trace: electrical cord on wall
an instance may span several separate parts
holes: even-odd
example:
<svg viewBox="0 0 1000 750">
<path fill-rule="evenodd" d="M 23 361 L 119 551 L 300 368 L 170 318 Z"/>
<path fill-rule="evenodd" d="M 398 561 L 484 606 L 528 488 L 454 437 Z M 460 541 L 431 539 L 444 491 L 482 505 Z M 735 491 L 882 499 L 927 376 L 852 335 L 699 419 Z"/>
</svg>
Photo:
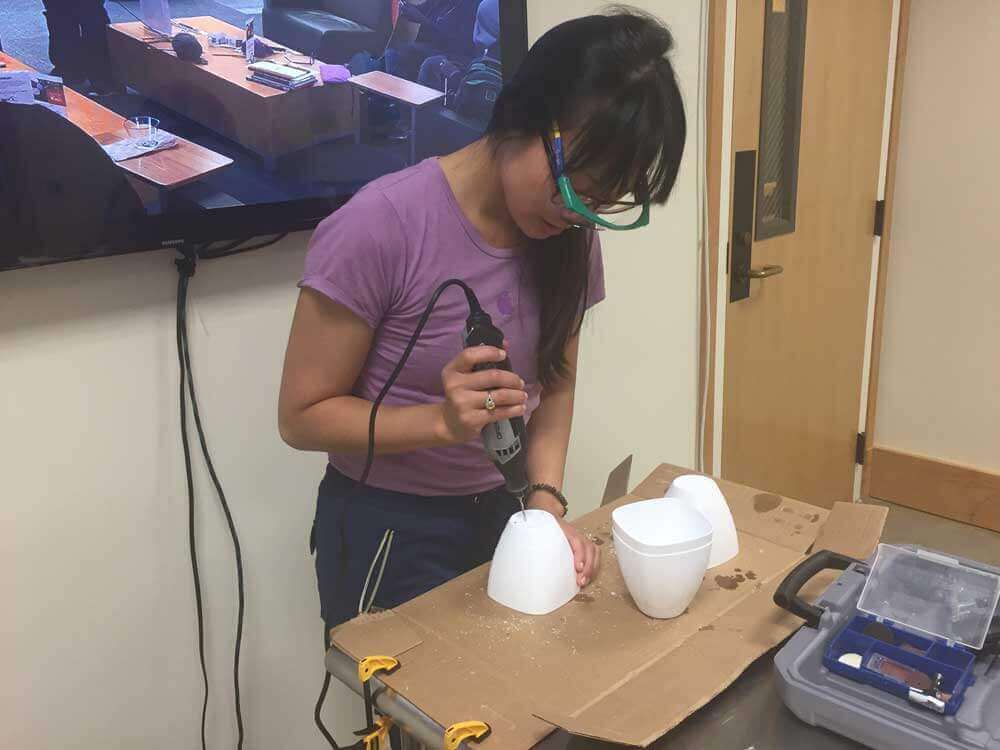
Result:
<svg viewBox="0 0 1000 750">
<path fill-rule="evenodd" d="M 361 475 L 354 488 L 356 494 L 366 485 L 375 457 L 375 432 L 377 413 L 386 396 L 405 366 L 442 293 L 452 286 L 459 286 L 465 294 L 471 312 L 481 311 L 481 306 L 472 289 L 464 282 L 458 279 L 449 279 L 438 286 L 427 303 L 426 307 L 397 364 L 373 402 L 370 413 L 368 429 L 368 439 L 366 461 Z M 314 710 L 314 721 L 319 731 L 334 750 L 342 750 L 323 723 L 321 714 L 332 676 L 326 669 L 324 678 Z M 327 648 L 329 648 L 329 634 L 327 634 Z M 343 520 L 340 525 L 343 531 Z"/>
<path fill-rule="evenodd" d="M 176 316 L 176 331 L 179 377 L 179 395 L 181 440 L 184 457 L 188 502 L 188 537 L 194 587 L 197 623 L 199 660 L 203 681 L 203 698 L 200 733 L 202 750 L 206 750 L 206 723 L 208 699 L 208 676 L 205 657 L 205 643 L 204 610 L 197 554 L 195 516 L 195 503 L 191 453 L 187 429 L 187 398 L 190 398 L 192 413 L 203 457 L 221 505 L 233 544 L 237 577 L 238 608 L 233 667 L 234 699 L 238 733 L 237 748 L 243 748 L 244 731 L 239 682 L 239 670 L 245 612 L 245 582 L 241 546 L 230 508 L 210 455 L 197 401 L 191 361 L 187 325 L 187 301 L 190 278 L 194 275 L 198 258 L 220 258 L 269 246 L 283 238 L 284 233 L 269 240 L 247 246 L 242 244 L 247 240 L 235 241 L 218 250 L 210 250 L 208 245 L 186 246 L 179 251 L 183 254 L 175 262 L 178 272 Z"/>
<path fill-rule="evenodd" d="M 188 519 L 189 547 L 193 576 L 197 619 L 199 660 L 203 679 L 203 699 L 201 721 L 201 750 L 206 750 L 206 720 L 208 696 L 208 681 L 204 645 L 204 620 L 200 578 L 197 556 L 195 530 L 193 479 L 191 457 L 187 434 L 186 377 L 187 373 L 184 356 L 186 333 L 186 306 L 188 282 L 194 271 L 195 260 L 184 258 L 176 261 L 179 274 L 177 295 L 176 330 L 179 376 L 180 427 L 185 466 L 188 498 Z"/>
</svg>

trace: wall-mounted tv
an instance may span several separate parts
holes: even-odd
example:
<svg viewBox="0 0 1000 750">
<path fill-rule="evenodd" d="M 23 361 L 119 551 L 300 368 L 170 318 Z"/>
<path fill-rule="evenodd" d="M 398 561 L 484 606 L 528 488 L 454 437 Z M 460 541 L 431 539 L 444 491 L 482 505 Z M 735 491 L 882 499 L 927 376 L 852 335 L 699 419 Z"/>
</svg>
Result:
<svg viewBox="0 0 1000 750">
<path fill-rule="evenodd" d="M 79 3 L 0 0 L 0 270 L 192 243 L 234 240 L 311 228 L 370 180 L 433 155 L 448 153 L 481 137 L 502 81 L 510 77 L 527 50 L 526 0 L 131 0 Z"/>
</svg>

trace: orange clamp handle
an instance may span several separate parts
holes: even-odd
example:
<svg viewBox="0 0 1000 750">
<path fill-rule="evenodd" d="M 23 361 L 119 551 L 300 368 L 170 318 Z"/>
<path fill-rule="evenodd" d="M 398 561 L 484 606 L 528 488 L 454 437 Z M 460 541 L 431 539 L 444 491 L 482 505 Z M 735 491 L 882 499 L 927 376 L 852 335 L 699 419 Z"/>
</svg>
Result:
<svg viewBox="0 0 1000 750">
<path fill-rule="evenodd" d="M 375 723 L 375 730 L 364 736 L 362 739 L 364 750 L 389 750 L 389 730 L 393 727 L 393 722 L 390 718 L 382 716 L 378 718 Z"/>
<path fill-rule="evenodd" d="M 491 730 L 489 725 L 480 721 L 467 721 L 454 724 L 447 729 L 444 735 L 444 746 L 445 750 L 458 750 L 460 744 L 466 740 L 471 740 L 479 742 L 486 738 L 490 734 Z"/>
<path fill-rule="evenodd" d="M 399 662 L 395 658 L 387 656 L 371 656 L 361 659 L 358 665 L 358 673 L 359 679 L 362 684 L 366 684 L 374 675 L 380 672 L 393 673 L 399 666 Z"/>
</svg>

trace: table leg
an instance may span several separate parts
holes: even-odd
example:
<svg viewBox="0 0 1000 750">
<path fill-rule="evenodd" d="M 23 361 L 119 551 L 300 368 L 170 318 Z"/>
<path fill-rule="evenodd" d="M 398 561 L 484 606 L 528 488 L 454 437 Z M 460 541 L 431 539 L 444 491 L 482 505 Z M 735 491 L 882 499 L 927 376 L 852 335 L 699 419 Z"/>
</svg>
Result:
<svg viewBox="0 0 1000 750">
<path fill-rule="evenodd" d="M 360 145 L 362 141 L 362 116 L 361 112 L 362 102 L 362 93 L 360 89 L 356 87 L 353 90 L 353 108 L 354 128 L 355 144 Z"/>
<path fill-rule="evenodd" d="M 401 733 L 402 746 L 401 750 L 427 750 L 426 746 L 420 743 L 405 732 Z"/>
<path fill-rule="evenodd" d="M 416 141 L 417 119 L 417 107 L 411 105 L 410 130 L 409 136 L 410 158 L 409 164 L 412 165 L 416 163 Z"/>
</svg>

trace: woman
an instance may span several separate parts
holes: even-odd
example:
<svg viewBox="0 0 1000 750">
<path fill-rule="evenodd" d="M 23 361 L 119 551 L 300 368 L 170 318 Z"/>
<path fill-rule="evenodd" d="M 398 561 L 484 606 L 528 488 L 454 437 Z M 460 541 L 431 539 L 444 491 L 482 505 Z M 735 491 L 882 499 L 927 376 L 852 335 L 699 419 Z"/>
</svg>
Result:
<svg viewBox="0 0 1000 750">
<path fill-rule="evenodd" d="M 686 135 L 683 105 L 667 54 L 674 44 L 668 30 L 651 17 L 629 10 L 571 20 L 549 31 L 531 49 L 513 80 L 503 88 L 485 137 L 460 151 L 373 181 L 318 227 L 311 242 L 287 351 L 279 405 L 280 434 L 292 448 L 329 452 L 329 466 L 320 487 L 313 533 L 322 616 L 328 629 L 373 607 L 391 608 L 489 560 L 506 521 L 518 507 L 485 455 L 479 432 L 489 423 L 518 416 L 528 419 L 526 454 L 531 490 L 526 505 L 555 514 L 572 548 L 581 587 L 592 581 L 599 567 L 598 548 L 564 519 L 563 476 L 573 412 L 578 336 L 584 311 L 605 296 L 600 248 L 593 226 L 629 228 L 647 223 L 649 203 L 665 203 L 675 181 Z M 468 311 L 464 296 L 453 288 L 442 296 L 407 364 L 378 413 L 373 469 L 364 488 L 356 483 L 364 467 L 372 402 L 398 361 L 434 289 L 451 276 L 466 281 L 507 337 L 506 353 L 490 346 L 463 350 L 460 336 Z M 515 372 L 473 368 L 502 360 L 508 353 Z"/>
</svg>

